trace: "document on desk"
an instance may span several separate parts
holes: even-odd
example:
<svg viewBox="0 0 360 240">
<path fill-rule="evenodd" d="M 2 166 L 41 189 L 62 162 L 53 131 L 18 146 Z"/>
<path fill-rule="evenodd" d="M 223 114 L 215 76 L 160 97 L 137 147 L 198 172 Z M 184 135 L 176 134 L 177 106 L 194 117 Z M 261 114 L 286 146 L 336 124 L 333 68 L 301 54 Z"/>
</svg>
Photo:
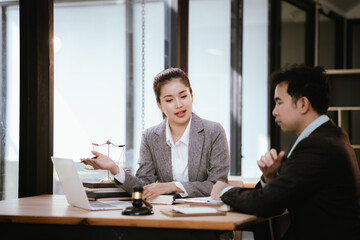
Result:
<svg viewBox="0 0 360 240">
<path fill-rule="evenodd" d="M 211 213 L 215 213 L 218 211 L 214 208 L 208 207 L 181 207 L 176 206 L 172 207 L 172 209 L 178 212 L 185 214 L 198 214 Z"/>
<path fill-rule="evenodd" d="M 225 212 L 230 211 L 232 210 L 230 206 L 226 204 L 225 204 L 220 200 L 215 200 L 210 197 L 197 197 L 193 198 L 178 198 L 174 200 L 174 203 L 185 203 L 189 204 L 194 205 L 211 206 L 214 207 L 219 211 L 223 211 Z"/>
<path fill-rule="evenodd" d="M 174 200 L 174 195 L 168 194 L 164 195 L 160 195 L 156 197 L 151 199 L 147 199 L 150 204 L 162 204 L 169 205 L 173 204 Z"/>
<path fill-rule="evenodd" d="M 200 203 L 214 205 L 221 205 L 224 203 L 220 200 L 215 200 L 210 197 L 195 197 L 193 198 L 179 198 L 175 199 L 174 203 Z"/>
<path fill-rule="evenodd" d="M 218 215 L 226 215 L 226 212 L 219 211 L 215 208 L 211 207 L 198 206 L 200 207 L 189 206 L 191 207 L 177 206 L 174 205 L 170 206 L 170 204 L 168 209 L 161 209 L 160 211 L 164 214 L 168 216 L 175 217 L 197 216 L 201 216 Z"/>
</svg>

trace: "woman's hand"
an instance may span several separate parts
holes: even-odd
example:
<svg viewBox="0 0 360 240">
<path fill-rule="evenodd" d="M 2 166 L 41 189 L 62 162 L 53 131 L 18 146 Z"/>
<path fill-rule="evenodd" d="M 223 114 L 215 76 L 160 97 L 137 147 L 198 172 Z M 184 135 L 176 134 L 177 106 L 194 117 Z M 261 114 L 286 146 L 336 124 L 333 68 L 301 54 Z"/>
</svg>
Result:
<svg viewBox="0 0 360 240">
<path fill-rule="evenodd" d="M 222 200 L 220 199 L 220 195 L 222 191 L 222 190 L 229 186 L 227 183 L 221 181 L 217 181 L 213 186 L 211 193 L 211 198 L 215 200 Z"/>
<path fill-rule="evenodd" d="M 171 182 L 167 182 L 169 183 L 154 183 L 147 185 L 143 187 L 144 191 L 143 192 L 143 196 L 145 199 L 148 198 L 152 199 L 162 194 L 168 194 L 176 192 L 183 192 L 182 190 L 177 187 L 175 183 Z"/>
<path fill-rule="evenodd" d="M 115 163 L 115 162 L 105 155 L 95 151 L 90 151 L 96 156 L 92 158 L 82 158 L 80 159 L 82 163 L 92 166 L 95 169 L 103 169 L 108 170 L 114 175 L 115 175 L 119 173 L 119 168 Z"/>
</svg>

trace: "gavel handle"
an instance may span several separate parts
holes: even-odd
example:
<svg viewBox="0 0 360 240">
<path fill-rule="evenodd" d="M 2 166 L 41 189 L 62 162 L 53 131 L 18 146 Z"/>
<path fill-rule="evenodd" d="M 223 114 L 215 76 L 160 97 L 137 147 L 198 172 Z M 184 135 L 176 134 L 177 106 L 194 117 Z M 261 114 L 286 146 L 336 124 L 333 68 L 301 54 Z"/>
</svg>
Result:
<svg viewBox="0 0 360 240">
<path fill-rule="evenodd" d="M 144 204 L 150 209 L 154 208 L 153 207 L 146 199 L 143 199 Z"/>
</svg>

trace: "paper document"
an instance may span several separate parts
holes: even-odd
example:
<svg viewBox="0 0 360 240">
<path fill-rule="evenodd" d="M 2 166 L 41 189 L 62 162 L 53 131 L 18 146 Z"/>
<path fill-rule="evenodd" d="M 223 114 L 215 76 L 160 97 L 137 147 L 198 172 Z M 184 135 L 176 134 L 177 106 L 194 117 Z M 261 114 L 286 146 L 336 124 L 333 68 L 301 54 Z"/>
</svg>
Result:
<svg viewBox="0 0 360 240">
<path fill-rule="evenodd" d="M 149 203 L 154 204 L 160 204 L 171 205 L 173 203 L 174 199 L 174 195 L 160 195 L 156 197 L 151 199 L 147 199 Z"/>
<path fill-rule="evenodd" d="M 215 200 L 210 197 L 197 197 L 193 198 L 177 198 L 175 199 L 175 203 L 198 203 L 211 204 L 215 204 L 215 205 L 219 204 L 223 204 L 224 203 L 220 200 Z"/>
<path fill-rule="evenodd" d="M 84 187 L 85 191 L 90 192 L 125 192 L 125 190 L 121 188 L 118 187 L 114 188 L 92 188 Z"/>
<path fill-rule="evenodd" d="M 215 213 L 218 211 L 214 208 L 208 207 L 179 207 L 176 206 L 172 207 L 172 209 L 178 212 L 185 214 L 196 214 L 211 213 Z"/>
</svg>

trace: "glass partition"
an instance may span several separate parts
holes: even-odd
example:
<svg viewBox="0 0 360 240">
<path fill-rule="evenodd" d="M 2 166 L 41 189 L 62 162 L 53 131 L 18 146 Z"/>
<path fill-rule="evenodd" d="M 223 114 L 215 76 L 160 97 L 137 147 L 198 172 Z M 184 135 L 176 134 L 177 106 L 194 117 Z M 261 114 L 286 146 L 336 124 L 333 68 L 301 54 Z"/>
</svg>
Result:
<svg viewBox="0 0 360 240">
<path fill-rule="evenodd" d="M 332 19 L 328 17 L 323 14 L 319 14 L 319 47 L 318 45 L 319 53 L 319 65 L 327 69 L 335 69 L 335 23 Z"/>
<path fill-rule="evenodd" d="M 282 0 L 281 5 L 281 65 L 282 67 L 288 64 L 300 64 L 305 63 L 305 53 L 306 21 L 306 12 L 300 8 L 296 7 L 296 6 Z"/>
</svg>

